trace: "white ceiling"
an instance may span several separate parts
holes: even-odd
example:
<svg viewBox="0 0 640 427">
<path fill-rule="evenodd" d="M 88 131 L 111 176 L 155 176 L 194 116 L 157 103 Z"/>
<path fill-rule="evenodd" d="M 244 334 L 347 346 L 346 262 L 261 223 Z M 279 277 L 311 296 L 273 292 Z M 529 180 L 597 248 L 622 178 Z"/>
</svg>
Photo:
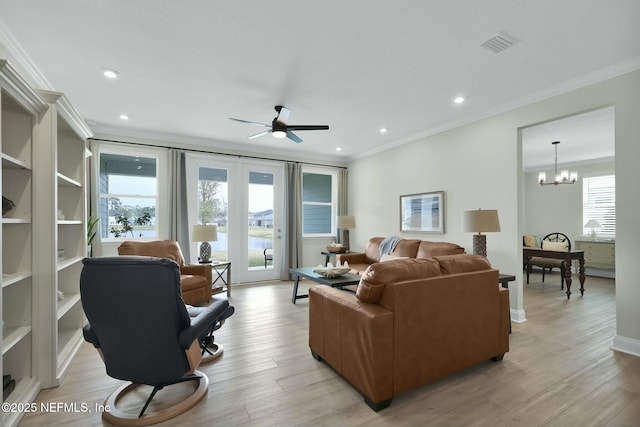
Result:
<svg viewBox="0 0 640 427">
<path fill-rule="evenodd" d="M 400 1 L 383 0 L 263 1 L 166 0 L 106 1 L 64 0 L 0 0 L 0 40 L 25 66 L 38 73 L 41 86 L 64 92 L 97 134 L 138 136 L 200 144 L 214 147 L 340 162 L 411 140 L 617 74 L 640 68 L 640 0 L 566 0 Z M 276 114 L 272 107 L 279 103 L 291 109 L 290 124 L 330 124 L 329 131 L 297 132 L 305 141 L 299 144 L 266 136 L 251 140 L 245 138 L 261 130 L 256 126 L 230 121 L 230 116 L 269 124 Z M 506 32 L 520 42 L 496 55 L 480 45 L 499 32 Z M 106 80 L 99 70 L 112 67 L 121 74 L 117 80 Z M 451 100 L 462 94 L 468 101 L 458 106 Z M 551 150 L 552 136 L 544 137 L 544 150 Z M 118 118 L 123 112 L 131 117 L 126 123 Z M 386 134 L 377 132 L 382 126 L 390 129 Z M 584 145 L 582 152 L 593 152 Z"/>
<path fill-rule="evenodd" d="M 592 163 L 596 161 L 613 160 L 615 156 L 615 110 L 613 106 L 604 108 L 560 119 L 526 128 L 522 130 L 522 142 L 523 170 L 527 172 L 543 170 L 554 165 L 555 149 L 551 142 L 560 141 L 557 148 L 558 152 L 558 169 L 562 166 L 568 167 L 583 164 Z"/>
</svg>

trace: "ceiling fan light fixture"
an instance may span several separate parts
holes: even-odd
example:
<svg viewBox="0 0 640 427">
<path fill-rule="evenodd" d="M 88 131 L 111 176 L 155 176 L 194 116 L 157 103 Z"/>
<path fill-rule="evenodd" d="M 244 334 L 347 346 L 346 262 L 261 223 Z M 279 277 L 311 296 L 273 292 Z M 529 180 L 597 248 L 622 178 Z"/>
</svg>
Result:
<svg viewBox="0 0 640 427">
<path fill-rule="evenodd" d="M 272 135 L 276 138 L 281 139 L 286 137 L 286 132 L 281 130 L 274 130 L 272 133 Z"/>
</svg>

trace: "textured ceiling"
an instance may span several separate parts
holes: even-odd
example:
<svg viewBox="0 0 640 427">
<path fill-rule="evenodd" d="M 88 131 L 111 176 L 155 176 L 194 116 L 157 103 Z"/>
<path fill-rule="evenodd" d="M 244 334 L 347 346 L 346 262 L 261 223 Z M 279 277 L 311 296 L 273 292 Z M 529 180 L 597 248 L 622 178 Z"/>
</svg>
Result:
<svg viewBox="0 0 640 427">
<path fill-rule="evenodd" d="M 160 1 L 0 0 L 0 41 L 29 67 L 39 73 L 41 86 L 64 92 L 96 133 L 148 137 L 259 153 L 342 162 L 601 79 L 640 67 L 640 1 L 567 0 L 399 1 L 364 0 L 307 2 L 288 0 L 227 2 L 206 0 Z M 250 140 L 245 137 L 260 131 L 258 127 L 231 121 L 230 116 L 269 124 L 276 114 L 272 107 L 279 103 L 291 109 L 290 124 L 330 124 L 329 131 L 298 132 L 305 142 L 299 144 L 266 136 Z M 501 30 L 519 41 L 514 46 L 496 55 L 480 45 Z M 99 71 L 107 66 L 121 73 L 117 80 L 106 80 Z M 458 106 L 451 99 L 461 95 L 468 99 Z M 121 113 L 131 116 L 127 123 L 118 118 Z M 382 126 L 390 130 L 385 134 L 377 132 Z"/>
</svg>

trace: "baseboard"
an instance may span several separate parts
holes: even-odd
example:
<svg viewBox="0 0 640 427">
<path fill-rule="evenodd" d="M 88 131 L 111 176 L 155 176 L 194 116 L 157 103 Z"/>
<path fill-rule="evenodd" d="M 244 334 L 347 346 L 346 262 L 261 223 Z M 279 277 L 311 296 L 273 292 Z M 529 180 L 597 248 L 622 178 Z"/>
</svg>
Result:
<svg viewBox="0 0 640 427">
<path fill-rule="evenodd" d="M 590 268 L 586 267 L 588 268 L 585 268 L 585 275 L 589 276 L 606 278 L 615 279 L 615 270 Z"/>
<path fill-rule="evenodd" d="M 510 316 L 512 321 L 517 323 L 521 323 L 527 321 L 526 317 L 525 316 L 525 311 L 523 310 L 510 309 Z"/>
<path fill-rule="evenodd" d="M 613 340 L 612 349 L 618 351 L 640 357 L 640 340 L 633 339 L 616 335 Z"/>
</svg>

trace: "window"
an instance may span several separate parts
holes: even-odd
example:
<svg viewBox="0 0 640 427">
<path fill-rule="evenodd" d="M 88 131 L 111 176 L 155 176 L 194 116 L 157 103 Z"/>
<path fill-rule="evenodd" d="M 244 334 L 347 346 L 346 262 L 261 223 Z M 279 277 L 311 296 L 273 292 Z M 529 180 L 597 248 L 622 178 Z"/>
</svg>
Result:
<svg viewBox="0 0 640 427">
<path fill-rule="evenodd" d="M 307 237 L 322 236 L 333 236 L 335 228 L 334 219 L 336 216 L 336 188 L 337 174 L 333 172 L 309 169 L 302 172 L 302 182 L 303 236 Z"/>
<path fill-rule="evenodd" d="M 107 148 L 101 148 L 99 158 L 98 192 L 99 191 L 98 209 L 100 220 L 100 235 L 103 240 L 119 238 L 134 239 L 155 239 L 160 237 L 158 218 L 163 215 L 158 215 L 158 190 L 160 186 L 158 181 L 159 157 L 152 152 L 136 151 L 119 148 L 112 151 Z"/>
<path fill-rule="evenodd" d="M 599 237 L 615 238 L 616 233 L 615 206 L 615 175 L 605 175 L 603 176 L 583 177 L 583 225 L 592 220 L 597 220 L 601 227 L 595 231 Z M 583 233 L 586 235 L 591 234 L 592 228 L 584 228 Z"/>
</svg>

